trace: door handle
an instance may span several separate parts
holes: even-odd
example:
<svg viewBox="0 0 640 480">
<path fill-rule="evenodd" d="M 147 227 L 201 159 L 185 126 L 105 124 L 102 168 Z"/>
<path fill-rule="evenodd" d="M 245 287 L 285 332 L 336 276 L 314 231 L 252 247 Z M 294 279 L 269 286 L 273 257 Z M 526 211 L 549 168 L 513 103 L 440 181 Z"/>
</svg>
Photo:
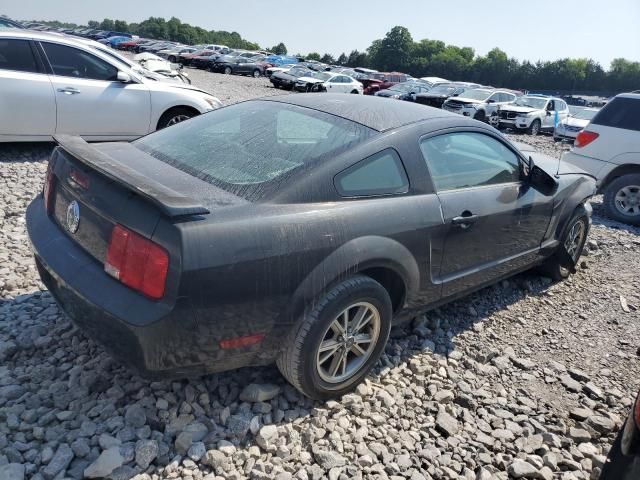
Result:
<svg viewBox="0 0 640 480">
<path fill-rule="evenodd" d="M 464 211 L 461 215 L 453 218 L 452 220 L 452 224 L 460 227 L 464 229 L 468 228 L 479 219 L 479 216 L 473 214 L 469 211 Z"/>
<path fill-rule="evenodd" d="M 68 95 L 72 95 L 81 93 L 80 90 L 77 89 L 72 87 L 64 87 L 66 88 L 61 88 L 57 90 L 58 92 L 63 93 Z"/>
</svg>

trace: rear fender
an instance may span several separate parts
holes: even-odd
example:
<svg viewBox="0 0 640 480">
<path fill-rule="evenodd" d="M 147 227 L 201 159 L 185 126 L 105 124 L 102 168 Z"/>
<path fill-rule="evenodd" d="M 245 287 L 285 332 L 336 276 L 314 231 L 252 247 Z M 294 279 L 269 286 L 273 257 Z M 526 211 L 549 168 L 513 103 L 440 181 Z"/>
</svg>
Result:
<svg viewBox="0 0 640 480">
<path fill-rule="evenodd" d="M 373 236 L 364 236 L 347 242 L 329 255 L 306 276 L 294 293 L 290 308 L 286 319 L 287 323 L 294 323 L 307 310 L 312 309 L 319 297 L 334 285 L 359 272 L 374 267 L 391 269 L 402 278 L 408 296 L 417 291 L 420 283 L 420 273 L 418 265 L 414 257 L 408 249 L 398 242 L 387 237 Z"/>
</svg>

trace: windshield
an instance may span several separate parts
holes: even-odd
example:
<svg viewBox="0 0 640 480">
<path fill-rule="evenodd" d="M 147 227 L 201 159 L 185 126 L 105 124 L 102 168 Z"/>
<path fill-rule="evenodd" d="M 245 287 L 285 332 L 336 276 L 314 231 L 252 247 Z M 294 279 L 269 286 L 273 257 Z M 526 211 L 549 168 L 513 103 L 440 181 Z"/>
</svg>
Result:
<svg viewBox="0 0 640 480">
<path fill-rule="evenodd" d="M 493 91 L 488 90 L 474 89 L 470 89 L 465 91 L 461 96 L 461 97 L 475 100 L 482 101 L 486 100 L 493 92 Z"/>
<path fill-rule="evenodd" d="M 397 84 L 389 88 L 389 90 L 391 90 L 404 93 L 408 93 L 415 92 L 417 88 L 414 82 L 408 82 L 404 83 Z"/>
<path fill-rule="evenodd" d="M 288 74 L 297 77 L 303 76 L 310 73 L 310 70 L 303 68 L 292 68 L 286 72 L 284 72 Z"/>
<path fill-rule="evenodd" d="M 540 98 L 524 96 L 515 101 L 514 105 L 528 107 L 536 109 L 544 109 L 547 102 L 547 98 Z"/>
<path fill-rule="evenodd" d="M 429 90 L 428 94 L 445 95 L 450 95 L 454 93 L 459 87 L 455 86 L 450 86 L 443 84 L 436 86 Z"/>
<path fill-rule="evenodd" d="M 598 110 L 590 110 L 584 109 L 582 110 L 578 110 L 570 116 L 577 119 L 587 120 L 591 121 L 598 112 Z"/>
<path fill-rule="evenodd" d="M 264 197 L 271 188 L 275 188 L 295 171 L 330 158 L 373 136 L 377 132 L 360 124 L 315 110 L 273 101 L 249 101 L 223 108 L 149 135 L 132 143 L 137 148 L 162 161 L 205 181 L 250 200 Z"/>
<path fill-rule="evenodd" d="M 323 81 L 326 81 L 330 79 L 330 78 L 335 75 L 329 72 L 319 72 L 315 74 L 312 77 Z"/>
</svg>

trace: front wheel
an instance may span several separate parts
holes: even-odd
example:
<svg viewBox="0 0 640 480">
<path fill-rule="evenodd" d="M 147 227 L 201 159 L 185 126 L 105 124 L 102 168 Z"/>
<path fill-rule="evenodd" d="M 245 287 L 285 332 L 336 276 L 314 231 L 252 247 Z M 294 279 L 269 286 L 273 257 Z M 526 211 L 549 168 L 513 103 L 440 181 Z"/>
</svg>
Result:
<svg viewBox="0 0 640 480">
<path fill-rule="evenodd" d="M 484 111 L 482 110 L 481 110 L 476 113 L 475 113 L 473 118 L 476 120 L 483 122 L 485 122 L 486 118 L 486 115 Z"/>
<path fill-rule="evenodd" d="M 181 107 L 177 107 L 169 110 L 162 115 L 158 122 L 157 129 L 159 130 L 163 128 L 169 127 L 176 124 L 194 117 L 197 113 L 187 108 Z"/>
<path fill-rule="evenodd" d="M 603 206 L 607 215 L 615 220 L 632 225 L 640 225 L 640 174 L 628 174 L 617 178 L 608 185 L 604 192 Z"/>
<path fill-rule="evenodd" d="M 255 69 L 252 74 L 254 78 L 258 78 L 262 75 L 261 74 L 260 70 L 256 69 Z"/>
<path fill-rule="evenodd" d="M 545 262 L 541 267 L 542 273 L 557 281 L 565 279 L 570 275 L 572 266 L 576 265 L 582 253 L 586 242 L 589 229 L 589 216 L 582 205 L 576 211 L 568 223 L 557 251 L 550 257 Z"/>
<path fill-rule="evenodd" d="M 333 288 L 321 298 L 292 331 L 284 349 L 277 361 L 278 368 L 286 379 L 303 394 L 313 399 L 322 400 L 338 397 L 350 391 L 361 382 L 378 360 L 386 344 L 391 326 L 392 308 L 390 297 L 384 287 L 370 277 L 358 275 L 344 281 Z"/>
<path fill-rule="evenodd" d="M 535 119 L 531 124 L 528 129 L 528 133 L 533 136 L 537 136 L 540 131 L 541 127 L 541 123 L 539 119 Z"/>
<path fill-rule="evenodd" d="M 227 67 L 224 68 L 224 74 L 229 75 L 232 73 L 232 68 L 227 66 Z"/>
</svg>

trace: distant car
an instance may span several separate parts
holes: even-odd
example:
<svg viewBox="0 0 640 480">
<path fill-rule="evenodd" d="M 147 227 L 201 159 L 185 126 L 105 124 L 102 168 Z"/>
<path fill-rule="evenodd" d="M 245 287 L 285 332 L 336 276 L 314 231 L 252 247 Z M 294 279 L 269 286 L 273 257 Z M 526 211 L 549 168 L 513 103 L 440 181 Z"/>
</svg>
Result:
<svg viewBox="0 0 640 480">
<path fill-rule="evenodd" d="M 176 46 L 178 47 L 169 48 L 161 50 L 155 53 L 160 57 L 163 58 L 173 63 L 178 63 L 178 56 L 183 53 L 194 53 L 197 49 L 193 47 L 185 46 Z"/>
<path fill-rule="evenodd" d="M 395 84 L 387 89 L 380 90 L 374 94 L 377 96 L 396 99 L 408 101 L 415 101 L 416 95 L 430 91 L 430 86 L 421 82 L 411 81 Z"/>
<path fill-rule="evenodd" d="M 129 143 L 88 144 L 76 137 L 61 136 L 47 168 L 45 188 L 27 207 L 26 227 L 40 277 L 60 307 L 82 330 L 105 346 L 110 353 L 145 376 L 181 379 L 241 367 L 276 363 L 286 379 L 303 394 L 316 399 L 339 397 L 355 388 L 378 362 L 394 324 L 528 269 L 543 265 L 556 279 L 566 278 L 579 258 L 588 236 L 594 180 L 577 169 L 559 169 L 559 160 L 532 151 L 522 152 L 494 129 L 470 119 L 422 106 L 359 95 L 303 94 L 271 97 L 237 103 Z"/>
<path fill-rule="evenodd" d="M 298 65 L 285 72 L 275 72 L 269 77 L 270 81 L 275 88 L 281 88 L 286 90 L 290 90 L 294 89 L 297 80 L 302 77 L 306 77 L 315 74 L 316 72 L 304 66 Z"/>
<path fill-rule="evenodd" d="M 465 90 L 464 94 L 457 97 L 451 98 L 445 101 L 442 107 L 445 110 L 467 116 L 480 121 L 487 122 L 492 113 L 496 112 L 498 106 L 513 103 L 517 97 L 515 93 L 503 90 L 497 90 L 482 88 Z"/>
<path fill-rule="evenodd" d="M 420 80 L 426 83 L 430 86 L 433 87 L 437 85 L 449 83 L 451 83 L 450 81 L 439 77 L 422 77 L 418 80 Z"/>
<path fill-rule="evenodd" d="M 640 394 L 638 394 L 631 410 L 622 428 L 618 433 L 616 438 L 608 454 L 600 475 L 599 480 L 636 480 L 640 479 Z"/>
<path fill-rule="evenodd" d="M 598 112 L 601 109 L 593 108 L 589 108 L 571 107 L 577 109 L 576 113 L 571 113 L 565 120 L 560 122 L 554 129 L 554 141 L 563 141 L 567 140 L 573 142 L 577 136 L 579 132 L 585 128 Z"/>
<path fill-rule="evenodd" d="M 442 108 L 443 104 L 448 98 L 460 96 L 465 90 L 467 90 L 480 87 L 480 85 L 471 83 L 461 82 L 452 82 L 448 83 L 440 83 L 435 85 L 425 93 L 420 93 L 415 96 L 415 102 L 418 103 L 436 108 Z"/>
<path fill-rule="evenodd" d="M 14 28 L 19 29 L 25 29 L 26 27 L 22 24 L 19 22 L 12 20 L 8 17 L 0 16 L 0 28 L 5 28 L 10 29 Z"/>
<path fill-rule="evenodd" d="M 214 72 L 220 72 L 228 75 L 233 74 L 239 74 L 250 75 L 257 78 L 263 75 L 266 67 L 264 60 L 265 56 L 249 57 L 244 56 L 232 57 L 225 56 L 210 64 L 210 70 Z"/>
<path fill-rule="evenodd" d="M 219 100 L 206 92 L 183 84 L 160 82 L 118 59 L 117 53 L 96 42 L 53 33 L 39 33 L 27 30 L 12 29 L 0 32 L 0 112 L 20 112 L 15 115 L 0 115 L 0 142 L 33 141 L 51 141 L 53 134 L 78 134 L 89 140 L 126 140 L 135 138 L 217 108 L 222 105 Z"/>
<path fill-rule="evenodd" d="M 410 80 L 410 76 L 406 74 L 396 72 L 384 73 L 377 72 L 375 73 L 370 73 L 368 78 L 374 81 L 364 84 L 364 95 L 372 95 L 379 91 L 390 87 L 396 84 L 405 82 Z"/>
<path fill-rule="evenodd" d="M 318 72 L 311 76 L 306 76 L 298 78 L 295 85 L 295 90 L 303 92 L 322 92 L 339 93 L 362 94 L 363 90 L 362 84 L 356 80 L 343 74 L 335 74 L 331 72 Z"/>
<path fill-rule="evenodd" d="M 518 130 L 525 130 L 529 134 L 534 136 L 543 131 L 553 132 L 556 125 L 566 120 L 569 116 L 569 108 L 565 101 L 559 98 L 537 95 L 526 95 L 518 98 L 514 103 L 506 105 L 501 105 L 496 112 L 496 121 L 498 128 L 512 128 Z"/>
<path fill-rule="evenodd" d="M 189 66 L 194 58 L 213 55 L 215 52 L 209 49 L 201 49 L 194 52 L 185 52 L 178 55 L 177 58 L 178 63 L 183 64 L 181 65 Z"/>
<path fill-rule="evenodd" d="M 286 72 L 298 64 L 283 64 L 285 65 L 269 67 L 265 71 L 265 75 L 270 78 L 272 74 L 280 72 Z"/>
<path fill-rule="evenodd" d="M 586 127 L 577 134 L 573 148 L 562 156 L 563 161 L 576 165 L 597 178 L 598 191 L 604 194 L 603 206 L 608 216 L 619 221 L 640 226 L 640 154 L 640 94 L 620 94 L 607 103 L 594 117 Z"/>
</svg>

